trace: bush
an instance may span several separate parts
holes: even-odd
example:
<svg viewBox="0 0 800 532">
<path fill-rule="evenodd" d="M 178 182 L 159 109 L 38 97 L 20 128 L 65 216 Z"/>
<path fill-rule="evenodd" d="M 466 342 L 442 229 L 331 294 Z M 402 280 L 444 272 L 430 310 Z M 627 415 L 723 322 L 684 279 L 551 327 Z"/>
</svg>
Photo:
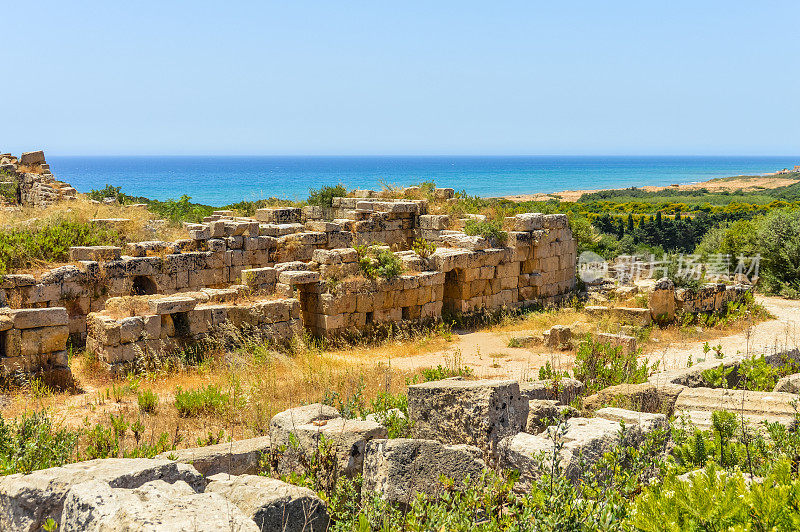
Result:
<svg viewBox="0 0 800 532">
<path fill-rule="evenodd" d="M 360 270 L 366 277 L 371 278 L 380 277 L 388 279 L 398 276 L 403 272 L 404 268 L 401 260 L 388 249 L 375 246 L 356 246 Z"/>
<path fill-rule="evenodd" d="M 4 421 L 0 416 L 0 475 L 6 475 L 16 473 L 29 473 L 36 470 L 60 466 L 67 462 L 74 450 L 77 440 L 77 433 L 64 429 L 54 427 L 52 422 L 45 412 L 36 412 L 31 414 L 23 414 L 19 420 Z"/>
<path fill-rule="evenodd" d="M 30 268 L 48 262 L 63 262 L 69 260 L 69 248 L 73 246 L 121 245 L 124 239 L 115 229 L 60 218 L 53 221 L 38 224 L 29 228 L 0 231 L 0 272 L 16 269 Z"/>
<path fill-rule="evenodd" d="M 577 350 L 573 372 L 574 377 L 585 384 L 587 393 L 589 394 L 607 387 L 625 383 L 644 383 L 651 371 L 646 360 L 639 364 L 638 352 L 624 353 L 621 347 L 613 347 L 609 344 L 595 341 L 588 334 Z M 656 368 L 655 364 L 652 369 Z"/>
<path fill-rule="evenodd" d="M 175 397 L 175 406 L 178 412 L 181 417 L 197 417 L 206 414 L 217 414 L 222 412 L 230 402 L 230 397 L 218 388 L 212 385 L 206 386 L 208 387 L 185 391 L 177 386 Z"/>
<path fill-rule="evenodd" d="M 309 205 L 314 205 L 324 207 L 332 207 L 332 201 L 334 197 L 347 197 L 347 189 L 341 184 L 334 186 L 324 186 L 319 189 L 309 189 L 309 196 L 307 201 Z"/>
<path fill-rule="evenodd" d="M 415 239 L 412 244 L 412 249 L 416 255 L 423 259 L 430 257 L 437 249 L 435 243 L 428 241 L 424 239 Z"/>
<path fill-rule="evenodd" d="M 91 199 L 97 201 L 101 201 L 106 198 L 113 198 L 121 203 L 124 203 L 124 196 L 121 192 L 121 187 L 115 187 L 107 183 L 104 188 L 99 190 L 91 189 L 87 196 Z"/>
<path fill-rule="evenodd" d="M 144 413 L 153 414 L 156 412 L 159 400 L 158 396 L 151 390 L 144 390 L 139 392 L 137 398 L 140 411 Z"/>
<path fill-rule="evenodd" d="M 481 236 L 485 238 L 494 246 L 504 246 L 508 239 L 508 233 L 503 230 L 501 222 L 495 221 L 480 221 L 472 219 L 468 219 L 465 224 L 464 231 L 467 235 L 474 236 Z"/>
</svg>

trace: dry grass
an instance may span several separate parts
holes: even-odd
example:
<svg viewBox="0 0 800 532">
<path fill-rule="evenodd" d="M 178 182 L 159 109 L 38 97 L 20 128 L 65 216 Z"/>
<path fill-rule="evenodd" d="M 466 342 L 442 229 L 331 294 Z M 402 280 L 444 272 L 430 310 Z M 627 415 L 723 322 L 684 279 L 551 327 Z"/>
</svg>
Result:
<svg viewBox="0 0 800 532">
<path fill-rule="evenodd" d="M 171 241 L 188 237 L 188 233 L 178 224 L 163 223 L 155 223 L 158 217 L 145 208 L 113 204 L 109 205 L 93 203 L 84 196 L 79 194 L 78 199 L 71 201 L 59 202 L 45 208 L 37 207 L 29 207 L 0 210 L 0 229 L 28 228 L 45 223 L 49 220 L 66 219 L 81 223 L 87 223 L 93 219 L 104 219 L 123 218 L 131 221 L 125 225 L 125 235 L 128 241 L 164 240 Z"/>
<path fill-rule="evenodd" d="M 405 390 L 406 382 L 414 373 L 395 370 L 375 360 L 380 356 L 368 349 L 345 351 L 321 352 L 307 349 L 292 355 L 282 354 L 274 351 L 218 353 L 199 366 L 177 371 L 153 373 L 134 380 L 114 379 L 89 356 L 81 354 L 72 359 L 72 370 L 81 392 L 73 395 L 67 393 L 37 394 L 29 389 L 18 391 L 2 412 L 3 417 L 15 417 L 27 411 L 46 409 L 64 426 L 76 429 L 91 429 L 95 424 L 109 425 L 109 414 L 122 415 L 129 422 L 141 421 L 144 427 L 143 442 L 155 442 L 163 432 L 179 447 L 198 446 L 198 439 L 224 432 L 224 441 L 268 434 L 270 420 L 274 414 L 291 407 L 323 400 L 326 394 L 336 394 L 343 399 L 360 393 L 368 403 L 379 392 L 399 393 Z M 212 384 L 231 397 L 231 405 L 224 412 L 198 417 L 180 417 L 174 403 L 176 387 L 186 390 L 204 387 Z M 136 391 L 151 390 L 159 396 L 159 405 L 154 415 L 139 412 Z M 125 445 L 129 449 L 136 443 L 130 433 L 126 436 Z M 380 347 L 381 352 L 391 351 L 399 346 Z"/>
</svg>

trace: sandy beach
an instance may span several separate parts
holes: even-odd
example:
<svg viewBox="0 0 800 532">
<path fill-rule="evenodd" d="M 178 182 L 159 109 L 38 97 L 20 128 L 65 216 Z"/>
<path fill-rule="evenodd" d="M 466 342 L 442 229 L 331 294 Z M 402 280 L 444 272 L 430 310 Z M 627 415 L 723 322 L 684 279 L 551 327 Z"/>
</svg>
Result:
<svg viewBox="0 0 800 532">
<path fill-rule="evenodd" d="M 797 174 L 788 174 L 784 177 L 775 173 L 762 176 L 738 176 L 723 178 L 717 178 L 702 182 L 685 184 L 677 184 L 666 186 L 642 186 L 637 188 L 647 191 L 656 191 L 668 189 L 675 190 L 691 190 L 706 189 L 712 192 L 744 190 L 749 191 L 777 188 L 797 183 L 798 179 L 792 178 Z M 553 193 L 540 193 L 504 196 L 502 198 L 517 202 L 532 201 L 546 201 L 552 199 L 558 199 L 562 201 L 573 202 L 577 201 L 583 194 L 599 192 L 606 189 L 596 189 L 594 190 L 569 190 Z"/>
</svg>

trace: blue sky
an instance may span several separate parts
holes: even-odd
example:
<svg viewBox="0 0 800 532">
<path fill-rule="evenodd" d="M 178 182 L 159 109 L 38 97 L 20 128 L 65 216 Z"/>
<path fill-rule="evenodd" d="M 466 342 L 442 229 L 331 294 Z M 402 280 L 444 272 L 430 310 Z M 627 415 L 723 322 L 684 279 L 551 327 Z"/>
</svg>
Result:
<svg viewBox="0 0 800 532">
<path fill-rule="evenodd" d="M 494 1 L 227 1 L 8 1 L 3 4 L 3 34 L 0 55 L 4 73 L 0 94 L 0 151 L 20 152 L 40 146 L 52 154 L 692 154 L 788 155 L 800 153 L 800 1 Z"/>
</svg>

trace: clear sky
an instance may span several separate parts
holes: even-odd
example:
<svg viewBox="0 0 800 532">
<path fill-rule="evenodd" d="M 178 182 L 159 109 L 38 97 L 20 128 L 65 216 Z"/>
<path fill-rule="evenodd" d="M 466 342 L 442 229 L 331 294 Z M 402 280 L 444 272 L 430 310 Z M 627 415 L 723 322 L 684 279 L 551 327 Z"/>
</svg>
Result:
<svg viewBox="0 0 800 532">
<path fill-rule="evenodd" d="M 539 1 L 408 0 L 404 2 L 328 0 L 244 1 L 121 1 L 7 0 L 2 5 L 0 109 L 0 151 L 18 152 L 40 147 L 52 154 L 687 154 L 790 155 L 800 153 L 800 2 L 735 0 Z"/>
</svg>

